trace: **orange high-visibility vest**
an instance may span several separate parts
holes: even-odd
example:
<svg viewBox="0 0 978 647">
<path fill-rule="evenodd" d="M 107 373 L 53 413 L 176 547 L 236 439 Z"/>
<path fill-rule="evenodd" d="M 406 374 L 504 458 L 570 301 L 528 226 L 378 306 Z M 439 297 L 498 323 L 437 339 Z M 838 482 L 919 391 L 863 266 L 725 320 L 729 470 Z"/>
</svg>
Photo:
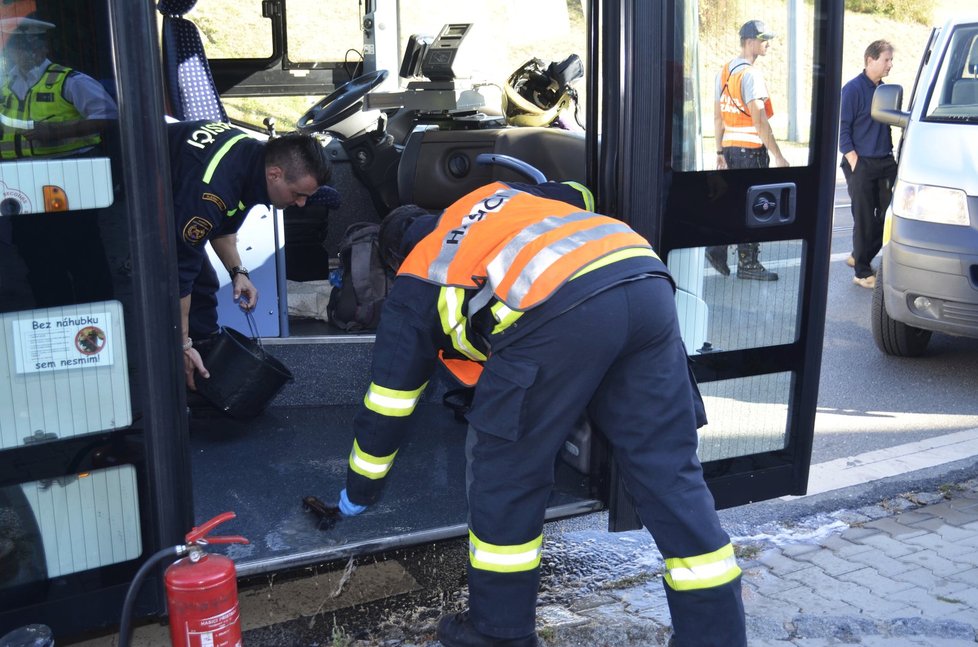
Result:
<svg viewBox="0 0 978 647">
<path fill-rule="evenodd" d="M 751 116 L 746 104 L 743 100 L 741 82 L 750 65 L 743 63 L 731 72 L 729 61 L 724 67 L 721 73 L 721 87 L 720 100 L 721 116 L 724 126 L 724 131 L 721 146 L 726 147 L 761 148 L 763 143 L 755 127 Z M 764 98 L 765 113 L 769 119 L 773 115 L 773 109 L 770 98 Z"/>
<path fill-rule="evenodd" d="M 497 182 L 476 190 L 457 201 L 444 212 L 435 230 L 419 242 L 400 267 L 399 274 L 411 275 L 437 285 L 490 290 L 493 296 L 513 310 L 525 311 L 545 301 L 562 285 L 587 266 L 612 253 L 629 248 L 652 248 L 648 242 L 621 221 L 582 210 L 570 204 L 524 193 Z"/>
<path fill-rule="evenodd" d="M 611 254 L 633 249 L 655 257 L 648 242 L 620 221 L 582 210 L 570 204 L 524 193 L 497 182 L 476 190 L 457 201 L 444 212 L 435 230 L 419 242 L 401 265 L 399 272 L 447 288 L 459 288 L 473 291 L 466 310 L 453 325 L 467 328 L 473 314 L 494 298 L 518 314 L 542 303 L 566 282 Z M 482 362 L 469 357 L 450 357 L 441 352 L 439 358 L 452 375 L 463 385 L 475 386 L 482 372 Z M 467 339 L 467 330 L 451 333 Z M 443 327 L 448 328 L 451 322 L 443 322 Z"/>
</svg>

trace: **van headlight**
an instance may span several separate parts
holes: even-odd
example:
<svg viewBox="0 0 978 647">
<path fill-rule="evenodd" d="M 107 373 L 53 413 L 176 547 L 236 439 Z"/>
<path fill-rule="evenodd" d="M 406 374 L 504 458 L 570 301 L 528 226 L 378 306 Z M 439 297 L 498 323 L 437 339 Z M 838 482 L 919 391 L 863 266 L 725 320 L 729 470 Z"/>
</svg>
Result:
<svg viewBox="0 0 978 647">
<path fill-rule="evenodd" d="M 936 223 L 966 226 L 970 224 L 966 193 L 957 189 L 910 183 L 898 180 L 894 188 L 892 205 L 894 215 L 905 218 Z"/>
</svg>

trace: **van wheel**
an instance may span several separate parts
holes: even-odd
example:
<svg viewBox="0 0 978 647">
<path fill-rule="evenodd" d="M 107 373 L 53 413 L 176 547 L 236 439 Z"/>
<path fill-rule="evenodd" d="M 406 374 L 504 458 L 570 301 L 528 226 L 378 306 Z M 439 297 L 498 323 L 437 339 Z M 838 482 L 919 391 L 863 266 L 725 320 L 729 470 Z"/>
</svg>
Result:
<svg viewBox="0 0 978 647">
<path fill-rule="evenodd" d="M 881 266 L 876 275 L 876 283 L 873 294 L 872 303 L 872 330 L 875 342 L 878 348 L 888 355 L 900 357 L 916 357 L 922 355 L 932 335 L 931 331 L 911 326 L 895 320 L 890 317 L 886 311 L 883 290 L 883 272 Z"/>
</svg>

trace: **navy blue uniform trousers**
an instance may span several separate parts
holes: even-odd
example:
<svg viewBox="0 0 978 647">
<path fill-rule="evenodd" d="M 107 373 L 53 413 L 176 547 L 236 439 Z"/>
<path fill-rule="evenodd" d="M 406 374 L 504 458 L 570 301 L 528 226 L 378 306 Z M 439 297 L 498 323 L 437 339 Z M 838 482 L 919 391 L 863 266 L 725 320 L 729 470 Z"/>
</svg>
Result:
<svg viewBox="0 0 978 647">
<path fill-rule="evenodd" d="M 218 303 L 219 279 L 209 257 L 205 256 L 202 262 L 201 269 L 193 284 L 191 295 L 191 303 L 188 318 L 189 336 L 196 341 L 205 339 L 219 331 L 217 307 Z"/>
<path fill-rule="evenodd" d="M 696 453 L 699 397 L 689 373 L 686 354 L 679 332 L 672 286 L 665 278 L 647 277 L 617 285 L 595 295 L 492 354 L 475 390 L 467 439 L 467 491 L 471 530 L 480 540 L 497 545 L 520 545 L 541 536 L 546 505 L 553 485 L 555 459 L 570 430 L 585 410 L 610 443 L 643 523 L 648 528 L 664 558 L 697 556 L 718 550 L 730 542 L 721 526 Z M 506 574 L 472 567 L 468 567 L 470 617 L 478 631 L 501 638 L 525 636 L 533 632 L 540 568 Z M 677 645 L 746 646 L 739 576 L 718 587 L 679 592 L 665 584 Z"/>
</svg>

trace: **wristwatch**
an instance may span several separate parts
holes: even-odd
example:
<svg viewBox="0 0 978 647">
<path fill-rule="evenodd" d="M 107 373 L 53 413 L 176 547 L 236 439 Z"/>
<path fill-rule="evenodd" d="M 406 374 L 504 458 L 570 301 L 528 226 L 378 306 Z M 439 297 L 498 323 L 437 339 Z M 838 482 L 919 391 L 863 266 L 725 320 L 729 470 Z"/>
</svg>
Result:
<svg viewBox="0 0 978 647">
<path fill-rule="evenodd" d="M 247 277 L 251 277 L 249 271 L 246 267 L 238 265 L 240 266 L 235 266 L 230 269 L 229 273 L 232 280 L 239 274 L 243 274 Z"/>
</svg>

